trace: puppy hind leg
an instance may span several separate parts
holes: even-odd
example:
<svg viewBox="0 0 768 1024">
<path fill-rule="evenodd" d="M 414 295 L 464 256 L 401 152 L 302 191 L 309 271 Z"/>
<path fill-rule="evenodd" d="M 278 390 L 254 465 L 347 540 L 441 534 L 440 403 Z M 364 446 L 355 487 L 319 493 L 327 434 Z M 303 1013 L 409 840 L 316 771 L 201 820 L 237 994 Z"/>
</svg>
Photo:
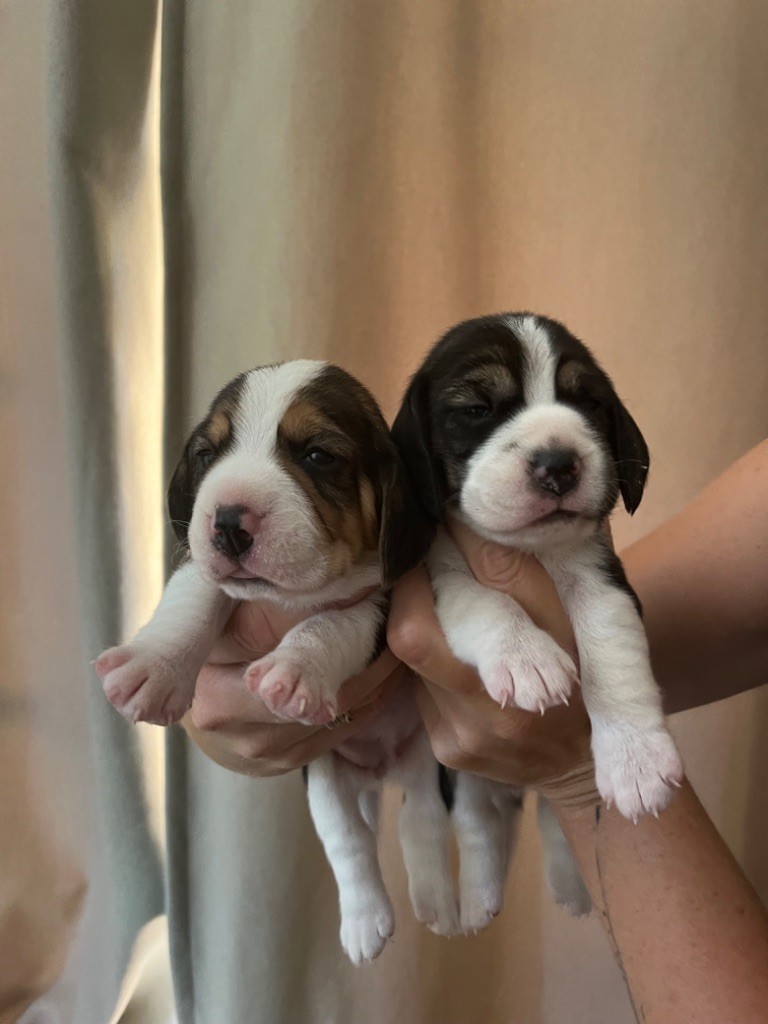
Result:
<svg viewBox="0 0 768 1024">
<path fill-rule="evenodd" d="M 517 838 L 521 801 L 519 791 L 465 772 L 457 774 L 453 819 L 460 859 L 460 902 L 461 928 L 464 933 L 474 933 L 486 927 L 501 912 L 509 863 Z"/>
<path fill-rule="evenodd" d="M 356 964 L 378 957 L 394 930 L 394 913 L 380 873 L 376 835 L 361 811 L 360 773 L 332 753 L 318 759 L 309 766 L 307 783 L 310 812 L 318 835 L 322 842 L 338 888 L 341 920 L 340 935 L 342 946 L 352 962 Z M 370 799 L 366 808 L 376 818 Z"/>
<path fill-rule="evenodd" d="M 421 731 L 414 739 L 411 746 L 393 773 L 393 778 L 403 786 L 403 800 L 399 820 L 400 841 L 408 878 L 410 899 L 417 919 L 438 934 L 450 937 L 458 932 L 459 924 L 454 881 L 452 876 L 450 848 L 451 839 L 450 818 L 440 790 L 438 769 L 425 732 Z"/>
<path fill-rule="evenodd" d="M 575 918 L 589 914 L 592 908 L 591 899 L 581 876 L 580 871 L 558 821 L 548 801 L 539 795 L 537 810 L 538 825 L 542 837 L 545 865 L 548 881 L 556 902 L 567 909 Z"/>
</svg>

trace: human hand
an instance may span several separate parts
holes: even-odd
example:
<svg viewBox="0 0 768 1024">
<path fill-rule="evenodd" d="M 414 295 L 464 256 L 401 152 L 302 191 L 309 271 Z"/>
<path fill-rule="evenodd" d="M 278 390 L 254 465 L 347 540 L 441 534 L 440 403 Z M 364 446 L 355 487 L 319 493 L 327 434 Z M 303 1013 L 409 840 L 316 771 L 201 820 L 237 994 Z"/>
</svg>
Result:
<svg viewBox="0 0 768 1024">
<path fill-rule="evenodd" d="M 574 805 L 597 801 L 589 742 L 590 728 L 579 690 L 573 693 L 569 706 L 560 705 L 542 715 L 509 707 L 502 709 L 487 693 L 475 669 L 456 659 L 450 651 L 435 614 L 433 592 L 425 569 L 416 569 L 395 586 L 387 636 L 393 653 L 420 675 L 425 685 L 416 690 L 420 708 L 437 759 L 450 767 L 470 771 L 509 784 L 536 787 L 553 801 Z M 571 626 L 551 578 L 535 557 L 483 540 L 462 524 L 451 523 L 451 533 L 479 582 L 514 597 L 540 628 L 548 632 L 577 663 L 578 655 Z"/>
<path fill-rule="evenodd" d="M 345 682 L 340 692 L 339 707 L 341 715 L 348 714 L 351 721 L 330 728 L 304 725 L 277 719 L 245 686 L 242 676 L 248 663 L 274 649 L 283 635 L 306 616 L 300 613 L 289 613 L 272 605 L 246 602 L 239 604 L 226 626 L 214 660 L 207 663 L 199 675 L 192 707 L 182 723 L 190 737 L 205 754 L 222 766 L 238 773 L 258 777 L 276 776 L 305 765 L 351 737 L 378 714 L 382 700 L 408 679 L 409 671 L 387 650 L 361 674 Z"/>
</svg>

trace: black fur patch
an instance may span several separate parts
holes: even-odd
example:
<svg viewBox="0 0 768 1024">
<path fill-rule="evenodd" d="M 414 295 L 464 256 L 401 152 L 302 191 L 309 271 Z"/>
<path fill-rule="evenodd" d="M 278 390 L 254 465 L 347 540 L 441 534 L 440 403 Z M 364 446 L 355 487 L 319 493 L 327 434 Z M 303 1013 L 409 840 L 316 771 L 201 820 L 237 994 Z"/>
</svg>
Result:
<svg viewBox="0 0 768 1024">
<path fill-rule="evenodd" d="M 629 595 L 640 617 L 644 616 L 641 602 L 628 580 L 621 560 L 606 542 L 603 548 L 603 557 L 600 569 L 605 579 L 613 586 Z"/>
</svg>

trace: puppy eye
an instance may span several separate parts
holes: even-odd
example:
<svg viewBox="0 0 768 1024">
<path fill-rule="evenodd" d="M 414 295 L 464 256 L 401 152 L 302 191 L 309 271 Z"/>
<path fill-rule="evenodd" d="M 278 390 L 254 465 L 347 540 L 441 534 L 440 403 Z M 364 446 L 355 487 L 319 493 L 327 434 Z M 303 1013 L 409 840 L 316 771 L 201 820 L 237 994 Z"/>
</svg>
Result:
<svg viewBox="0 0 768 1024">
<path fill-rule="evenodd" d="M 475 405 L 466 406 L 458 408 L 457 411 L 461 416 L 469 420 L 476 421 L 486 418 L 491 415 L 491 411 L 490 407 L 484 404 L 473 404 Z"/>
<path fill-rule="evenodd" d="M 304 457 L 305 461 L 318 468 L 328 468 L 338 462 L 338 457 L 321 448 L 315 447 L 305 452 Z"/>
<path fill-rule="evenodd" d="M 196 453 L 196 457 L 198 462 L 203 468 L 207 468 L 213 461 L 215 457 L 215 453 L 213 449 L 209 448 L 200 448 Z"/>
<path fill-rule="evenodd" d="M 600 398 L 594 396 L 586 395 L 581 398 L 582 404 L 591 410 L 596 412 L 601 410 L 603 408 L 603 404 Z"/>
</svg>

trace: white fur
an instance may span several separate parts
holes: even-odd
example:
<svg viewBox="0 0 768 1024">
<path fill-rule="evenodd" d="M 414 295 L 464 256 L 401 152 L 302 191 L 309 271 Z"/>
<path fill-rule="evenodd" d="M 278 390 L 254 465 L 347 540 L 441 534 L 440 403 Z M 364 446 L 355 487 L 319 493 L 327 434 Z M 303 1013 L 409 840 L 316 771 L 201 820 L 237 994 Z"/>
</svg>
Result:
<svg viewBox="0 0 768 1024">
<path fill-rule="evenodd" d="M 376 838 L 380 793 L 386 781 L 403 788 L 403 802 L 400 814 L 399 831 L 409 886 L 409 894 L 416 918 L 438 934 L 449 936 L 459 931 L 459 916 L 450 862 L 450 818 L 439 792 L 437 767 L 425 732 L 419 727 L 386 776 L 380 778 L 331 753 L 308 766 L 308 795 L 311 814 L 338 887 L 341 919 L 340 936 L 343 947 L 354 964 L 379 956 L 394 929 L 394 914 L 381 877 Z"/>
<path fill-rule="evenodd" d="M 539 405 L 552 405 L 555 401 L 555 383 L 556 361 L 545 329 L 534 316 L 512 317 L 507 318 L 507 323 L 524 345 L 523 390 L 527 407 Z"/>
<path fill-rule="evenodd" d="M 539 795 L 537 803 L 537 814 L 539 830 L 542 837 L 546 873 L 550 887 L 557 903 L 563 906 L 576 918 L 590 913 L 592 905 L 591 900 L 574 857 L 554 812 L 547 800 Z"/>
<path fill-rule="evenodd" d="M 509 863 L 516 844 L 521 810 L 520 791 L 481 777 L 462 772 L 457 774 L 453 816 L 460 861 L 460 919 L 462 932 L 466 934 L 474 933 L 484 928 L 501 912 Z"/>
<path fill-rule="evenodd" d="M 657 813 L 665 808 L 682 776 L 682 763 L 664 721 L 660 692 L 653 676 L 645 631 L 629 595 L 609 583 L 599 570 L 600 548 L 596 540 L 556 556 L 544 551 L 538 555 L 552 577 L 571 620 L 579 651 L 582 693 L 592 726 L 592 741 L 598 789 L 608 803 L 615 803 L 621 813 L 634 820 L 646 812 Z"/>
</svg>

